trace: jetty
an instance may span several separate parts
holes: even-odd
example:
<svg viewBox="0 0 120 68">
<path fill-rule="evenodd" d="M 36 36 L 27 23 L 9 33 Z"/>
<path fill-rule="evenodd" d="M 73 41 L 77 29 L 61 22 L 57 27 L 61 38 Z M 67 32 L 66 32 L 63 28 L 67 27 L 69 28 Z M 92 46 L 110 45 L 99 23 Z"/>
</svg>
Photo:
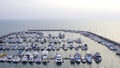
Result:
<svg viewBox="0 0 120 68">
<path fill-rule="evenodd" d="M 109 42 L 115 45 L 120 47 L 120 43 L 117 42 L 113 40 L 111 40 L 102 36 L 96 34 L 91 32 L 87 32 L 86 33 L 90 35 L 88 36 L 84 35 L 84 36 L 89 37 L 91 35 L 96 37 L 100 39 L 102 39 L 100 40 L 102 41 L 98 41 L 97 42 L 102 44 L 103 41 L 102 40 L 103 40 L 107 42 Z M 95 41 L 96 41 L 95 39 L 91 38 L 89 39 L 91 39 Z"/>
</svg>

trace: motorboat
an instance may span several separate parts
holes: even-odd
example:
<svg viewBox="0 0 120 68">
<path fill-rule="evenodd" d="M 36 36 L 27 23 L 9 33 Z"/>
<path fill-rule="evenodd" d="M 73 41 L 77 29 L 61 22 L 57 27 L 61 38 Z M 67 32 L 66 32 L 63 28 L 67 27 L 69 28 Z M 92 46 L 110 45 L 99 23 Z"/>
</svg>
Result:
<svg viewBox="0 0 120 68">
<path fill-rule="evenodd" d="M 28 57 L 27 56 L 23 56 L 22 61 L 22 63 L 27 63 L 28 61 Z"/>
<path fill-rule="evenodd" d="M 67 39 L 67 43 L 70 44 L 68 43 L 73 43 L 73 40 Z"/>
<path fill-rule="evenodd" d="M 33 52 L 32 54 L 34 58 L 38 57 L 39 53 L 37 52 Z"/>
<path fill-rule="evenodd" d="M 51 46 L 53 51 L 56 49 L 55 45 L 53 45 Z"/>
<path fill-rule="evenodd" d="M 20 61 L 20 57 L 18 56 L 14 56 L 13 61 L 13 63 L 19 63 Z"/>
<path fill-rule="evenodd" d="M 60 47 L 58 46 L 57 45 L 56 50 L 60 50 Z"/>
<path fill-rule="evenodd" d="M 12 62 L 13 60 L 13 56 L 7 56 L 6 62 L 7 61 L 8 62 Z"/>
<path fill-rule="evenodd" d="M 63 48 L 65 51 L 69 49 L 68 48 L 67 45 L 63 44 Z"/>
<path fill-rule="evenodd" d="M 74 55 L 76 63 L 80 63 L 81 59 L 81 57 L 80 53 L 77 53 Z"/>
<path fill-rule="evenodd" d="M 69 45 L 70 50 L 71 49 L 73 49 L 73 44 L 71 42 Z"/>
<path fill-rule="evenodd" d="M 83 44 L 82 46 L 81 44 L 81 49 L 83 50 L 87 50 L 88 49 L 87 44 Z"/>
<path fill-rule="evenodd" d="M 77 46 L 76 45 L 75 50 L 79 50 L 79 46 Z"/>
<path fill-rule="evenodd" d="M 85 56 L 82 56 L 81 58 L 81 62 L 83 63 L 87 63 L 86 62 Z"/>
<path fill-rule="evenodd" d="M 28 59 L 29 63 L 33 63 L 34 61 L 34 56 L 31 54 Z"/>
<path fill-rule="evenodd" d="M 47 49 L 49 52 L 52 48 L 52 46 L 50 45 L 48 45 Z"/>
<path fill-rule="evenodd" d="M 70 54 L 70 63 L 73 64 L 75 63 L 75 57 Z"/>
<path fill-rule="evenodd" d="M 35 63 L 41 63 L 42 61 L 42 60 L 41 56 L 39 56 L 35 58 Z"/>
<path fill-rule="evenodd" d="M 91 52 L 87 52 L 85 56 L 87 63 L 91 64 L 92 62 L 92 56 Z"/>
<path fill-rule="evenodd" d="M 1 62 L 6 62 L 7 61 L 7 57 L 5 56 L 1 58 L 0 59 Z"/>
<path fill-rule="evenodd" d="M 42 45 L 41 48 L 41 50 L 44 50 L 45 48 L 46 47 Z"/>
<path fill-rule="evenodd" d="M 42 54 L 42 62 L 44 63 L 48 63 L 48 51 L 43 51 Z"/>
<path fill-rule="evenodd" d="M 58 64 L 61 64 L 63 61 L 61 54 L 56 54 L 55 58 L 55 62 Z"/>
<path fill-rule="evenodd" d="M 97 52 L 93 55 L 93 59 L 94 59 L 96 63 L 100 63 L 102 60 L 102 58 L 99 52 Z"/>
</svg>

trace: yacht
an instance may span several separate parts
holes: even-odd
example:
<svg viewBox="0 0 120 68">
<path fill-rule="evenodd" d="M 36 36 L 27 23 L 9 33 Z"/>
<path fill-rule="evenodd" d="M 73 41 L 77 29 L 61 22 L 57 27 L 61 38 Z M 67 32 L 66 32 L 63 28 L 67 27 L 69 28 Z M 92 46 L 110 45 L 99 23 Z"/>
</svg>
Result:
<svg viewBox="0 0 120 68">
<path fill-rule="evenodd" d="M 52 50 L 54 51 L 56 49 L 55 45 L 52 45 Z"/>
<path fill-rule="evenodd" d="M 0 59 L 1 62 L 6 62 L 7 61 L 7 57 L 6 56 L 1 58 Z"/>
<path fill-rule="evenodd" d="M 48 45 L 47 49 L 49 52 L 52 48 L 52 46 L 50 45 Z"/>
<path fill-rule="evenodd" d="M 55 62 L 58 64 L 61 64 L 63 61 L 61 54 L 56 54 L 55 58 Z"/>
<path fill-rule="evenodd" d="M 58 45 L 56 48 L 57 51 L 61 49 L 60 48 Z"/>
<path fill-rule="evenodd" d="M 92 57 L 91 52 L 87 52 L 85 56 L 87 63 L 91 64 L 92 62 Z"/>
<path fill-rule="evenodd" d="M 13 61 L 13 63 L 19 63 L 20 61 L 20 57 L 18 56 L 14 56 Z"/>
<path fill-rule="evenodd" d="M 39 57 L 35 58 L 35 63 L 41 63 L 42 61 L 42 60 L 41 56 L 37 56 Z"/>
<path fill-rule="evenodd" d="M 73 49 L 73 44 L 71 42 L 69 45 L 70 50 L 71 49 Z"/>
<path fill-rule="evenodd" d="M 42 54 L 42 62 L 44 63 L 48 63 L 48 51 L 43 51 Z"/>
<path fill-rule="evenodd" d="M 65 51 L 69 49 L 68 48 L 67 45 L 63 44 L 63 48 Z"/>
<path fill-rule="evenodd" d="M 79 50 L 79 46 L 76 46 L 75 49 L 76 50 L 78 51 Z"/>
<path fill-rule="evenodd" d="M 38 57 L 39 53 L 37 52 L 33 52 L 33 54 L 32 54 L 34 58 Z"/>
<path fill-rule="evenodd" d="M 23 56 L 22 61 L 22 63 L 27 63 L 28 61 L 28 57 L 27 56 Z"/>
<path fill-rule="evenodd" d="M 82 56 L 81 58 L 81 62 L 83 63 L 87 63 L 86 62 L 85 56 Z"/>
<path fill-rule="evenodd" d="M 29 63 L 33 63 L 34 61 L 34 56 L 31 54 L 28 59 Z"/>
<path fill-rule="evenodd" d="M 13 56 L 7 56 L 6 62 L 7 61 L 8 62 L 12 62 L 13 60 Z"/>
<path fill-rule="evenodd" d="M 41 48 L 41 50 L 44 50 L 45 48 L 46 47 L 42 45 Z"/>
<path fill-rule="evenodd" d="M 73 64 L 75 63 L 75 57 L 70 54 L 70 63 Z"/>
<path fill-rule="evenodd" d="M 77 53 L 74 55 L 76 63 L 80 63 L 81 57 L 82 56 L 78 53 Z"/>
<path fill-rule="evenodd" d="M 87 44 L 83 44 L 85 45 L 81 45 L 81 49 L 83 50 L 87 50 L 88 49 Z"/>
<path fill-rule="evenodd" d="M 94 59 L 96 63 L 100 63 L 102 60 L 101 56 L 99 52 L 97 52 L 93 55 L 93 59 Z"/>
</svg>

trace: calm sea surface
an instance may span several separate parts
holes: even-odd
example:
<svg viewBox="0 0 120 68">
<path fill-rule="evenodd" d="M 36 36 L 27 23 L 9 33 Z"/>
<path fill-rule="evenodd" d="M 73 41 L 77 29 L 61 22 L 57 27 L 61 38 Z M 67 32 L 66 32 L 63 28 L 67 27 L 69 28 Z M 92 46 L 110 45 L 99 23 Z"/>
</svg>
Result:
<svg viewBox="0 0 120 68">
<path fill-rule="evenodd" d="M 7 34 L 11 32 L 26 31 L 29 29 L 69 29 L 84 30 L 93 32 L 106 37 L 114 40 L 118 42 L 120 41 L 120 30 L 119 32 L 120 26 L 120 21 L 83 21 L 65 20 L 1 20 L 0 23 L 0 34 L 1 36 Z M 106 47 L 91 40 L 85 37 L 78 34 L 76 34 L 64 33 L 66 34 L 66 38 L 74 39 L 79 38 L 81 38 L 83 43 L 87 43 L 88 45 L 88 51 L 91 51 L 92 53 L 96 52 L 100 52 L 102 57 L 102 62 L 100 64 L 96 64 L 93 60 L 93 63 L 91 65 L 87 64 L 81 64 L 83 63 L 72 65 L 71 65 L 69 60 L 65 60 L 63 64 L 61 66 L 57 66 L 54 61 L 55 60 L 49 61 L 51 62 L 46 65 L 40 64 L 33 63 L 35 64 L 28 64 L 30 63 L 24 64 L 20 63 L 16 64 L 6 63 L 0 63 L 0 68 L 99 68 L 103 66 L 107 68 L 120 68 L 120 56 L 115 55 L 115 52 L 111 51 Z M 70 54 L 75 54 L 76 52 L 75 50 L 71 50 L 65 51 L 61 49 L 59 51 L 62 55 L 64 57 L 68 56 Z M 78 52 L 82 55 L 85 55 L 86 51 L 82 51 L 80 48 L 77 52 Z M 49 55 L 54 56 L 52 55 L 56 54 L 56 51 L 51 51 L 50 50 Z M 9 51 L 6 53 L 10 54 L 14 54 L 16 52 L 14 51 Z M 53 32 L 52 34 L 56 35 L 58 34 L 57 32 L 55 33 Z M 48 34 L 47 32 L 46 34 Z"/>
</svg>

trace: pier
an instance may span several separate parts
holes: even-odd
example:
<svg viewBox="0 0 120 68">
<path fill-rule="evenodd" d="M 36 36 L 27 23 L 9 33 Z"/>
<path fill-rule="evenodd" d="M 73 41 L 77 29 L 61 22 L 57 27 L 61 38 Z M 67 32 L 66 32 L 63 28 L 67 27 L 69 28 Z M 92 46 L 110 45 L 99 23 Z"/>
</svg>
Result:
<svg viewBox="0 0 120 68">
<path fill-rule="evenodd" d="M 105 41 L 113 43 L 115 45 L 119 46 L 120 48 L 120 43 L 117 42 L 104 37 L 93 33 L 92 32 L 88 32 L 88 33 L 98 37 L 101 39 L 105 40 Z"/>
</svg>

